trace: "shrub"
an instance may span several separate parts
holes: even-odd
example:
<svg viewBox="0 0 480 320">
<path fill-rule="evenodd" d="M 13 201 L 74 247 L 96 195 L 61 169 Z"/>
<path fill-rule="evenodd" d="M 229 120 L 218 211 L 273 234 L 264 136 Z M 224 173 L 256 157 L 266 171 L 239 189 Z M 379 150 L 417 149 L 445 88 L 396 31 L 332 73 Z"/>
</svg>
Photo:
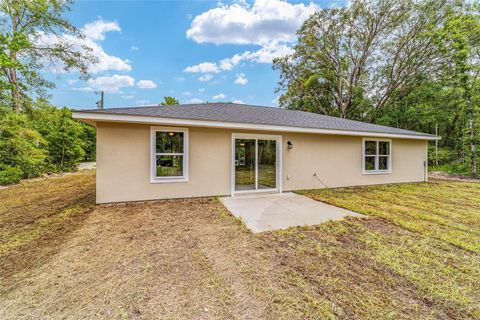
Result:
<svg viewBox="0 0 480 320">
<path fill-rule="evenodd" d="M 72 119 L 71 112 L 67 108 L 59 109 L 47 104 L 37 106 L 32 112 L 32 120 L 37 129 L 42 135 L 46 142 L 45 147 L 48 153 L 47 164 L 50 170 L 57 171 L 70 171 L 75 170 L 78 163 L 83 158 L 85 153 L 82 140 L 83 128 L 80 123 Z"/>
<path fill-rule="evenodd" d="M 0 185 L 5 185 L 18 183 L 22 178 L 23 175 L 22 170 L 16 167 L 12 167 L 7 165 L 0 165 Z"/>
<path fill-rule="evenodd" d="M 452 162 L 458 158 L 458 157 L 455 151 L 450 149 L 444 148 L 439 148 L 438 151 L 438 161 L 439 165 L 443 165 L 448 164 Z M 436 156 L 435 150 L 435 146 L 434 145 L 430 145 L 428 151 L 428 157 L 429 163 L 430 165 L 434 165 Z"/>
<path fill-rule="evenodd" d="M 471 175 L 471 167 L 469 163 L 462 163 L 458 161 L 454 161 L 450 163 L 437 166 L 434 166 L 429 170 L 434 171 L 440 171 L 445 172 L 451 174 L 456 174 L 464 176 L 468 176 L 467 177 Z"/>
<path fill-rule="evenodd" d="M 23 178 L 31 178 L 40 175 L 43 171 L 46 153 L 42 148 L 45 142 L 41 135 L 32 127 L 28 118 L 23 114 L 17 114 L 12 112 L 6 114 L 0 118 L 0 165 L 8 166 L 17 168 L 21 170 Z"/>
<path fill-rule="evenodd" d="M 81 122 L 80 121 L 80 125 L 82 126 L 81 141 L 82 139 L 82 147 L 84 151 L 84 155 L 83 160 L 86 161 L 91 161 L 96 159 L 96 129 L 95 127 L 85 123 Z"/>
</svg>

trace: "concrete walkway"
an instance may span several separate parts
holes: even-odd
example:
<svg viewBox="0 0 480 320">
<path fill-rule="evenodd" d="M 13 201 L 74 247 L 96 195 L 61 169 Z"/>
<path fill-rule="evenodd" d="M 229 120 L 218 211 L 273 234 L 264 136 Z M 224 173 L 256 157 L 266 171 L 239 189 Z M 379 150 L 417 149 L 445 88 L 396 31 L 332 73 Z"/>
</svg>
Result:
<svg viewBox="0 0 480 320">
<path fill-rule="evenodd" d="M 248 228 L 254 232 L 259 232 L 282 229 L 286 229 L 293 226 L 314 225 L 322 223 L 329 220 L 340 220 L 347 216 L 356 216 L 365 217 L 363 215 L 341 208 L 314 200 L 304 196 L 292 193 L 282 193 L 280 194 L 260 194 L 230 197 L 224 197 L 220 200 L 234 216 L 242 218 Z"/>
</svg>

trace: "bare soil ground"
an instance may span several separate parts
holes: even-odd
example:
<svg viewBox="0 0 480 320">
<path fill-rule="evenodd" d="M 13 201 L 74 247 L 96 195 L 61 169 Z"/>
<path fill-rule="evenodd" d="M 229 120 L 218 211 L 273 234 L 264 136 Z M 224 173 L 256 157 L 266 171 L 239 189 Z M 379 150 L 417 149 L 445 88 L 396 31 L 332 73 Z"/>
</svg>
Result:
<svg viewBox="0 0 480 320">
<path fill-rule="evenodd" d="M 313 227 L 294 228 L 284 231 L 252 234 L 214 198 L 174 200 L 108 205 L 94 205 L 94 171 L 83 171 L 72 175 L 22 184 L 0 191 L 0 319 L 343 319 L 474 319 L 480 317 L 480 263 L 478 242 L 480 230 L 480 185 L 453 181 L 388 187 L 357 188 L 332 191 L 309 191 L 307 195 L 368 214 L 370 219 L 349 219 Z"/>
<path fill-rule="evenodd" d="M 451 180 L 463 181 L 476 182 L 480 182 L 480 179 L 468 177 L 457 174 L 451 174 L 446 172 L 438 171 L 432 171 L 434 172 L 429 172 L 429 177 L 434 179 Z"/>
</svg>

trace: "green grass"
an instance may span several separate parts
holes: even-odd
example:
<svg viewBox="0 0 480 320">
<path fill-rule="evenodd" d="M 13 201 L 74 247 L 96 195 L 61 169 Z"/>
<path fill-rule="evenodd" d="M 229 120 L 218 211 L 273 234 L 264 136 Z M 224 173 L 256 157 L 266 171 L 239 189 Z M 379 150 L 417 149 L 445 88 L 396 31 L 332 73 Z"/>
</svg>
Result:
<svg viewBox="0 0 480 320">
<path fill-rule="evenodd" d="M 0 271 L 0 280 L 4 275 L 8 276 L 45 260 L 54 253 L 57 247 L 86 217 L 94 205 L 95 193 L 95 172 L 90 169 L 80 172 L 52 178 L 40 178 L 23 181 L 19 184 L 0 190 Z"/>
<path fill-rule="evenodd" d="M 406 318 L 417 318 L 434 319 L 443 316 L 466 319 L 480 319 L 480 183 L 475 183 L 435 181 L 431 183 L 410 184 L 348 188 L 332 190 L 316 190 L 300 191 L 302 195 L 368 215 L 370 219 L 348 219 L 342 222 L 334 222 L 311 228 L 295 228 L 274 234 L 275 241 L 288 242 L 283 253 L 289 256 L 287 265 L 301 272 L 315 290 L 322 292 L 334 305 L 337 310 L 336 314 L 348 318 L 354 314 L 366 319 L 377 318 L 391 319 Z"/>
<path fill-rule="evenodd" d="M 57 178 L 27 181 L 0 191 L 0 295 L 8 293 L 11 300 L 0 299 L 0 308 L 15 319 L 22 314 L 30 314 L 32 318 L 61 318 L 60 310 L 67 310 L 74 318 L 91 318 L 101 312 L 121 318 L 137 318 L 136 309 L 141 310 L 143 318 L 199 318 L 199 313 L 207 318 L 309 319 L 480 319 L 480 183 L 447 181 L 425 183 L 300 191 L 306 196 L 365 214 L 367 218 L 348 218 L 342 221 L 332 221 L 316 226 L 307 226 L 252 235 L 241 219 L 234 218 L 218 201 L 208 198 L 94 206 L 95 172 L 86 171 Z M 143 303 L 146 294 L 156 303 Z M 125 291 L 133 296 L 127 300 Z"/>
<path fill-rule="evenodd" d="M 259 165 L 258 173 L 259 175 L 259 185 L 267 186 L 271 188 L 275 188 L 276 184 L 276 170 L 275 166 L 271 165 Z M 237 166 L 235 174 L 235 183 L 238 185 L 246 185 L 255 184 L 255 172 L 248 167 L 244 166 Z"/>
</svg>

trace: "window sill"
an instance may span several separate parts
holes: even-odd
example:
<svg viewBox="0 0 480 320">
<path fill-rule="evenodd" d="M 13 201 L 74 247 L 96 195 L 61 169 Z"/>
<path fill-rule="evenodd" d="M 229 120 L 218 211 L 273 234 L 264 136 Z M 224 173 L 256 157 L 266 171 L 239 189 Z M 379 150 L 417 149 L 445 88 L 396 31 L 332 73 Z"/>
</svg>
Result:
<svg viewBox="0 0 480 320">
<path fill-rule="evenodd" d="M 150 181 L 151 184 L 164 183 L 183 183 L 188 182 L 188 178 L 166 178 L 162 179 L 158 178 L 151 178 Z"/>
<path fill-rule="evenodd" d="M 390 174 L 393 172 L 390 170 L 388 171 L 363 171 L 362 174 L 364 175 L 368 175 L 385 174 Z"/>
</svg>

